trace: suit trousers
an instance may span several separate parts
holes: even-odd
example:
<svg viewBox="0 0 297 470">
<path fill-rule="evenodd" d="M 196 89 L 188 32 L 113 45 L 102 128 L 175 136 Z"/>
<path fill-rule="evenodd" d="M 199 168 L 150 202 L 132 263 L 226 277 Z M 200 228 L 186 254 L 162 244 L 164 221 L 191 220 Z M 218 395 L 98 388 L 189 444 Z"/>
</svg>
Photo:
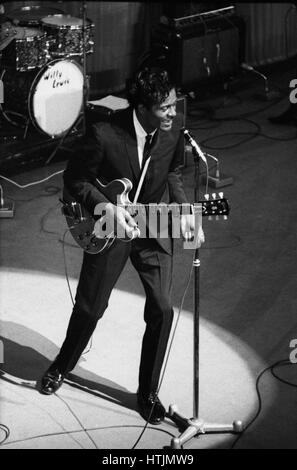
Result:
<svg viewBox="0 0 297 470">
<path fill-rule="evenodd" d="M 171 304 L 172 266 L 172 256 L 163 250 L 155 239 L 139 238 L 127 243 L 117 239 L 104 254 L 90 255 L 85 252 L 75 299 L 75 303 L 68 327 L 65 339 L 59 353 L 54 362 L 62 373 L 67 373 L 73 369 L 87 345 L 99 320 L 103 315 L 108 305 L 110 295 L 129 257 L 139 275 L 145 291 L 146 297 L 144 312 L 144 320 L 146 324 L 142 345 L 139 372 L 139 393 L 145 396 L 149 393 L 157 391 L 159 379 L 169 337 L 173 318 L 173 310 Z M 119 315 L 123 312 L 119 311 Z"/>
</svg>

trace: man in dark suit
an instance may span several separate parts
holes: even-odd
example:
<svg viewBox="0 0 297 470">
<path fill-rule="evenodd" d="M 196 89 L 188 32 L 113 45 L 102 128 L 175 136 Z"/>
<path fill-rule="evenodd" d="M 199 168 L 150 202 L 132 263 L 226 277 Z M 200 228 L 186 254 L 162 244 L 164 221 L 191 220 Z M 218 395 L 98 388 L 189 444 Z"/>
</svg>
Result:
<svg viewBox="0 0 297 470">
<path fill-rule="evenodd" d="M 184 191 L 181 172 L 184 144 L 182 128 L 182 117 L 176 114 L 176 90 L 167 72 L 157 68 L 146 68 L 136 74 L 128 87 L 127 96 L 130 105 L 128 109 L 115 113 L 110 123 L 98 123 L 93 126 L 94 133 L 83 155 L 70 161 L 64 174 L 64 182 L 67 189 L 76 200 L 84 205 L 92 214 L 104 206 L 107 218 L 115 222 L 132 240 L 128 244 L 118 239 L 102 254 L 89 254 L 85 252 L 74 306 L 65 340 L 58 355 L 42 379 L 42 393 L 51 394 L 58 390 L 66 374 L 74 368 L 107 306 L 110 294 L 129 256 L 140 277 L 146 294 L 144 317 L 146 327 L 143 339 L 139 373 L 138 403 L 141 415 L 154 425 L 164 421 L 165 409 L 157 395 L 159 379 L 173 318 L 173 312 L 170 299 L 172 278 L 172 257 L 173 247 L 172 238 L 147 238 L 137 231 L 136 222 L 125 208 L 112 204 L 93 184 L 96 177 L 104 184 L 120 178 L 129 178 L 133 184 L 131 196 L 133 200 L 146 156 L 145 142 L 148 133 L 150 141 L 150 160 L 138 201 L 143 204 L 164 202 L 187 203 L 187 199 Z M 192 214 L 184 214 L 181 218 L 181 232 L 185 239 L 193 237 L 195 220 Z M 98 236 L 102 231 L 102 220 L 95 223 L 94 233 Z M 198 245 L 205 239 L 201 228 L 198 237 Z"/>
</svg>

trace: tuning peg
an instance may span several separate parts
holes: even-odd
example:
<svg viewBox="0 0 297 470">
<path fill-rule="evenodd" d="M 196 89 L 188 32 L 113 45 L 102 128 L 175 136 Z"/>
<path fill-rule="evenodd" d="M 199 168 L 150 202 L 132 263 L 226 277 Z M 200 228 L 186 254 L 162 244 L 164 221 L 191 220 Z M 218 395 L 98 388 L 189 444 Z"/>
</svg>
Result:
<svg viewBox="0 0 297 470">
<path fill-rule="evenodd" d="M 224 193 L 223 192 L 219 192 L 219 195 L 220 199 L 223 199 Z"/>
<path fill-rule="evenodd" d="M 217 220 L 217 222 L 220 218 L 220 216 L 218 215 L 216 215 L 215 220 Z"/>
<path fill-rule="evenodd" d="M 212 198 L 215 199 L 216 199 L 217 195 L 216 197 L 216 193 L 212 193 Z"/>
<path fill-rule="evenodd" d="M 211 221 L 213 220 L 213 217 L 212 216 L 208 216 L 208 220 Z"/>
<path fill-rule="evenodd" d="M 209 194 L 205 194 L 204 196 L 207 201 L 209 200 Z"/>
<path fill-rule="evenodd" d="M 227 214 L 226 216 L 225 214 L 223 217 L 223 220 L 227 220 L 228 218 Z"/>
</svg>

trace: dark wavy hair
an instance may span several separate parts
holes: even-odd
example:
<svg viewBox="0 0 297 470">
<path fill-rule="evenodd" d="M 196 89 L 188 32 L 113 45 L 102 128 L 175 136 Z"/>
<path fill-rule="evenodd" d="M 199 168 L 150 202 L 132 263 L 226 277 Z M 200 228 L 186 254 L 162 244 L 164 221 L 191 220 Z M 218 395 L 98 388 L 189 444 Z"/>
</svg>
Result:
<svg viewBox="0 0 297 470">
<path fill-rule="evenodd" d="M 172 89 L 175 88 L 175 84 L 170 76 L 168 71 L 162 68 L 156 67 L 146 67 L 137 72 L 131 80 L 127 81 L 126 96 L 130 105 L 135 109 L 139 104 L 143 104 L 147 109 L 151 109 L 152 106 L 160 104 L 167 99 Z"/>
</svg>

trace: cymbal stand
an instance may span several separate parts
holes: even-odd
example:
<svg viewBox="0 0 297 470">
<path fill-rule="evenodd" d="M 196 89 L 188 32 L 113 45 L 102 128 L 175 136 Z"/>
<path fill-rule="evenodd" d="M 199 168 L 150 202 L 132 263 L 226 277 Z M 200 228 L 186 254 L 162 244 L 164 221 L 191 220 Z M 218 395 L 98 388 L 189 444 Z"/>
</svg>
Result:
<svg viewBox="0 0 297 470">
<path fill-rule="evenodd" d="M 86 131 L 86 122 L 85 111 L 87 102 L 88 88 L 86 69 L 86 32 L 87 16 L 86 18 L 87 3 L 86 1 L 82 1 L 82 42 L 83 42 L 82 46 L 83 56 L 82 54 L 83 68 L 83 107 L 82 116 L 83 122 L 83 135 L 85 135 Z"/>
<path fill-rule="evenodd" d="M 193 343 L 193 417 L 188 419 L 178 413 L 178 407 L 174 404 L 170 404 L 168 414 L 170 419 L 177 425 L 178 429 L 183 430 L 179 437 L 176 437 L 171 440 L 171 448 L 176 449 L 181 449 L 185 443 L 194 437 L 199 437 L 200 434 L 211 433 L 239 433 L 243 431 L 243 425 L 241 421 L 235 421 L 231 424 L 223 424 L 206 422 L 199 417 L 199 290 L 200 270 L 199 249 L 195 248 L 195 258 L 193 262 L 194 272 L 194 308 L 193 331 L 194 336 Z M 192 148 L 195 166 L 194 179 L 194 202 L 198 204 L 199 198 L 199 155 L 196 149 Z"/>
</svg>

